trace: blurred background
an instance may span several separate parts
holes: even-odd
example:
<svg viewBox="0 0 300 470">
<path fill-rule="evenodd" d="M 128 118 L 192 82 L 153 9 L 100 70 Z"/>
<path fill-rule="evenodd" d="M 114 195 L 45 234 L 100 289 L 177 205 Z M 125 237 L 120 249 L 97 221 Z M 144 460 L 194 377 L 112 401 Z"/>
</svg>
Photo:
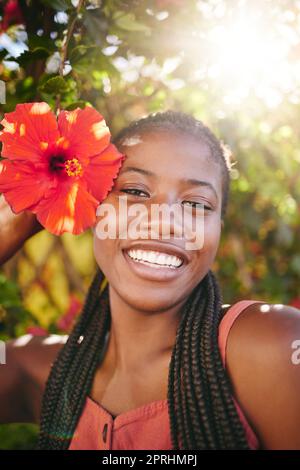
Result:
<svg viewBox="0 0 300 470">
<path fill-rule="evenodd" d="M 234 163 L 231 178 L 231 195 L 219 250 L 213 268 L 222 284 L 224 304 L 243 299 L 255 299 L 300 306 L 300 0 L 156 0 L 148 1 L 130 0 L 0 0 L 0 90 L 5 90 L 5 98 L 0 105 L 0 119 L 20 102 L 46 101 L 54 108 L 59 103 L 65 110 L 91 103 L 104 117 L 113 135 L 130 122 L 151 112 L 173 109 L 190 113 L 207 124 L 232 152 Z M 17 254 L 0 268 L 0 339 L 6 340 L 28 333 L 39 335 L 51 333 L 68 334 L 79 312 L 96 266 L 93 256 L 91 231 L 76 236 L 65 233 L 60 238 L 44 231 L 31 238 Z M 26 424 L 0 425 L 0 449 L 32 448 L 37 432 L 36 426 Z"/>
</svg>

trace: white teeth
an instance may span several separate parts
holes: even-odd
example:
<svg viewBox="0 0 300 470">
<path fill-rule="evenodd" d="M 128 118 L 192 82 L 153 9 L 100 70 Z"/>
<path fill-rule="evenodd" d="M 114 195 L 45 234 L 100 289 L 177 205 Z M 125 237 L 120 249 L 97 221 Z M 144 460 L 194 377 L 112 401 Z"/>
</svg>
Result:
<svg viewBox="0 0 300 470">
<path fill-rule="evenodd" d="M 138 261 L 143 262 L 154 264 L 162 266 L 167 266 L 173 268 L 177 268 L 182 264 L 182 260 L 176 256 L 154 251 L 136 250 L 132 249 L 127 252 L 129 256 L 133 259 Z"/>
</svg>

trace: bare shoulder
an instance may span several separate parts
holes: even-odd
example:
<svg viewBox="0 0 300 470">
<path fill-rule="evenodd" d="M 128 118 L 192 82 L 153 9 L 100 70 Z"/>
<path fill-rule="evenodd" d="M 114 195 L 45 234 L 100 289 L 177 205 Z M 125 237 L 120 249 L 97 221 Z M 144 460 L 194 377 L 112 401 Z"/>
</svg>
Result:
<svg viewBox="0 0 300 470">
<path fill-rule="evenodd" d="M 33 417 L 32 422 L 38 422 L 40 413 L 40 409 L 42 397 L 47 379 L 52 365 L 59 352 L 65 343 L 68 337 L 67 335 L 56 335 L 52 334 L 45 336 L 35 336 L 28 334 L 12 340 L 7 341 L 7 365 L 19 370 L 23 378 L 22 383 L 22 392 L 27 394 L 27 401 Z"/>
<path fill-rule="evenodd" d="M 234 322 L 228 335 L 226 355 L 227 367 L 233 386 L 234 395 L 238 400 L 249 422 L 259 439 L 262 449 L 300 449 L 300 434 L 299 430 L 300 410 L 300 309 L 282 304 L 255 303 L 244 309 Z"/>
</svg>

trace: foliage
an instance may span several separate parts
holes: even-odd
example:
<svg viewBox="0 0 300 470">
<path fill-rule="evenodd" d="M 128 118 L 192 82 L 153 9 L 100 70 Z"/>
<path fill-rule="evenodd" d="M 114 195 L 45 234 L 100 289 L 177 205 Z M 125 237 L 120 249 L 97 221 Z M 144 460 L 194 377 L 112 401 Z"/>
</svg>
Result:
<svg viewBox="0 0 300 470">
<path fill-rule="evenodd" d="M 16 450 L 14 449 L 23 450 L 29 450 L 33 449 L 36 442 L 38 429 L 36 425 L 23 423 L 25 424 L 8 424 L 0 426 L 0 450 Z"/>
</svg>

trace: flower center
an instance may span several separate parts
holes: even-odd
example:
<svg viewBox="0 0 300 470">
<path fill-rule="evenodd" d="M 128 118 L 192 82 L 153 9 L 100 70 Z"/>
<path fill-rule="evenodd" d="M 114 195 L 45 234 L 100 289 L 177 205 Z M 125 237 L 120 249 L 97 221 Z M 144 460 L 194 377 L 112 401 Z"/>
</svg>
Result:
<svg viewBox="0 0 300 470">
<path fill-rule="evenodd" d="M 77 158 L 72 158 L 74 159 L 70 159 L 65 162 L 65 168 L 68 175 L 69 176 L 81 176 L 82 174 L 82 167 L 80 163 Z"/>
<path fill-rule="evenodd" d="M 49 163 L 49 169 L 54 172 L 58 171 L 64 168 L 64 162 L 65 160 L 63 156 L 61 155 L 53 155 L 55 156 L 51 156 Z"/>
<path fill-rule="evenodd" d="M 69 176 L 81 176 L 82 174 L 82 166 L 77 158 L 75 158 L 75 157 L 71 159 L 65 160 L 64 156 L 60 155 L 56 155 L 51 157 L 49 165 L 50 171 L 56 172 L 59 171 L 64 170 L 67 174 Z"/>
</svg>

